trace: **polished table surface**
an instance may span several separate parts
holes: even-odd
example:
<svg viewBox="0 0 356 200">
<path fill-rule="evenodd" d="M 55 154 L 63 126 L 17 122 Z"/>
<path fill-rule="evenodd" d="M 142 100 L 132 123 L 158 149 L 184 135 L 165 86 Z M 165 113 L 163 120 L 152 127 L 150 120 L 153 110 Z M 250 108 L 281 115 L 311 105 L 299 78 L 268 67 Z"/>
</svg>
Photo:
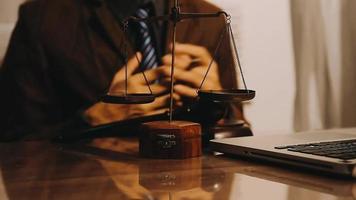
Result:
<svg viewBox="0 0 356 200">
<path fill-rule="evenodd" d="M 286 199 L 296 200 L 303 199 L 317 200 L 322 199 L 332 200 L 337 199 L 354 199 L 356 195 L 356 185 L 354 180 L 323 176 L 317 173 L 279 167 L 271 164 L 254 162 L 208 153 L 201 157 L 183 160 L 157 160 L 141 158 L 138 155 L 138 143 L 136 139 L 130 138 L 105 138 L 92 141 L 66 145 L 53 144 L 49 142 L 25 142 L 0 144 L 0 199 L 34 199 L 38 200 L 45 199 L 67 199 L 71 200 L 84 199 L 148 199 L 180 199 L 184 200 L 235 199 L 243 200 L 264 199 L 271 199 L 275 200 Z"/>
</svg>

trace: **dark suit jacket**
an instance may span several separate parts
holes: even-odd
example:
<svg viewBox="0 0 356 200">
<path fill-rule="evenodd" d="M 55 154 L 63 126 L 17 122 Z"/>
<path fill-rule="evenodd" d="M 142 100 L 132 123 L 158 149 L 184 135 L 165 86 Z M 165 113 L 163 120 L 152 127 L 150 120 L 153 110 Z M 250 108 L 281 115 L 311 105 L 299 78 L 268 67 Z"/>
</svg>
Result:
<svg viewBox="0 0 356 200">
<path fill-rule="evenodd" d="M 122 53 L 123 55 L 122 44 L 125 39 L 124 33 L 105 3 L 92 0 L 36 0 L 23 4 L 20 8 L 18 21 L 12 36 L 0 75 L 0 111 L 0 139 L 7 140 L 22 138 L 26 135 L 34 134 L 38 137 L 51 137 L 59 129 L 65 127 L 76 128 L 83 127 L 85 122 L 81 117 L 82 112 L 91 105 L 95 104 L 101 95 L 105 94 L 118 67 L 123 65 Z M 177 41 L 183 43 L 190 43 L 207 47 L 212 55 L 224 25 L 224 18 L 219 19 L 211 19 L 189 20 L 181 22 L 178 26 Z M 217 61 L 220 67 L 220 73 L 222 84 L 225 88 L 235 88 L 237 83 L 229 43 L 225 40 L 217 55 Z M 181 0 L 182 10 L 188 12 L 217 12 L 218 8 L 204 1 L 198 0 Z M 168 47 L 171 37 L 172 30 L 168 28 L 167 37 L 161 38 L 164 46 Z M 242 109 L 237 104 L 235 113 L 237 118 L 242 118 Z M 161 54 L 167 53 L 167 48 L 162 48 Z M 133 51 L 131 47 L 129 51 L 132 55 Z"/>
</svg>

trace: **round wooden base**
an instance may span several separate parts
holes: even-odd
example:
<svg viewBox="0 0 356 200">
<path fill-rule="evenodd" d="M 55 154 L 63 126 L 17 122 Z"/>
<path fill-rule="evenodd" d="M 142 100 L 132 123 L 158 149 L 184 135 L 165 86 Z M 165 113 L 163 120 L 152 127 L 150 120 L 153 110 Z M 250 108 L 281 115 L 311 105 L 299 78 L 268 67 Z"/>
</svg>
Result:
<svg viewBox="0 0 356 200">
<path fill-rule="evenodd" d="M 140 136 L 140 143 L 139 147 L 141 156 L 150 158 L 167 159 L 182 159 L 186 158 L 197 157 L 202 154 L 201 129 L 200 124 L 191 122 L 183 121 L 155 121 L 142 124 Z"/>
</svg>

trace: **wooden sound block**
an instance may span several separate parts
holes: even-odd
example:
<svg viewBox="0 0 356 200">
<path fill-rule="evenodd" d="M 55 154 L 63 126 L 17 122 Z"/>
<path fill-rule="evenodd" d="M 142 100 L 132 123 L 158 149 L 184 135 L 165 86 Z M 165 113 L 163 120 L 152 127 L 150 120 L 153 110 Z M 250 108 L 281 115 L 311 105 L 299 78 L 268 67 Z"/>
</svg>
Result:
<svg viewBox="0 0 356 200">
<path fill-rule="evenodd" d="M 183 121 L 155 121 L 142 124 L 140 136 L 140 143 L 139 147 L 141 156 L 150 158 L 167 159 L 182 159 L 200 156 L 202 154 L 201 133 L 201 128 L 200 124 L 191 122 Z"/>
</svg>

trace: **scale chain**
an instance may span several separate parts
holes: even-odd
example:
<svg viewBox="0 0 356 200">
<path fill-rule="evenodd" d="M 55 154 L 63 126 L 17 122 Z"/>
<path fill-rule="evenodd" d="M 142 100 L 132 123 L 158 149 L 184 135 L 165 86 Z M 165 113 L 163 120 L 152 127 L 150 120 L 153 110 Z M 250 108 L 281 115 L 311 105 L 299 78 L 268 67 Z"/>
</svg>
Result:
<svg viewBox="0 0 356 200">
<path fill-rule="evenodd" d="M 228 23 L 228 25 L 229 33 L 230 33 L 233 46 L 235 52 L 236 58 L 238 65 L 241 75 L 242 80 L 246 91 L 249 92 L 249 89 L 248 91 L 247 86 L 244 76 L 242 69 L 241 63 L 240 59 L 239 54 L 235 40 L 235 37 L 234 37 L 231 25 L 231 23 Z"/>
</svg>

